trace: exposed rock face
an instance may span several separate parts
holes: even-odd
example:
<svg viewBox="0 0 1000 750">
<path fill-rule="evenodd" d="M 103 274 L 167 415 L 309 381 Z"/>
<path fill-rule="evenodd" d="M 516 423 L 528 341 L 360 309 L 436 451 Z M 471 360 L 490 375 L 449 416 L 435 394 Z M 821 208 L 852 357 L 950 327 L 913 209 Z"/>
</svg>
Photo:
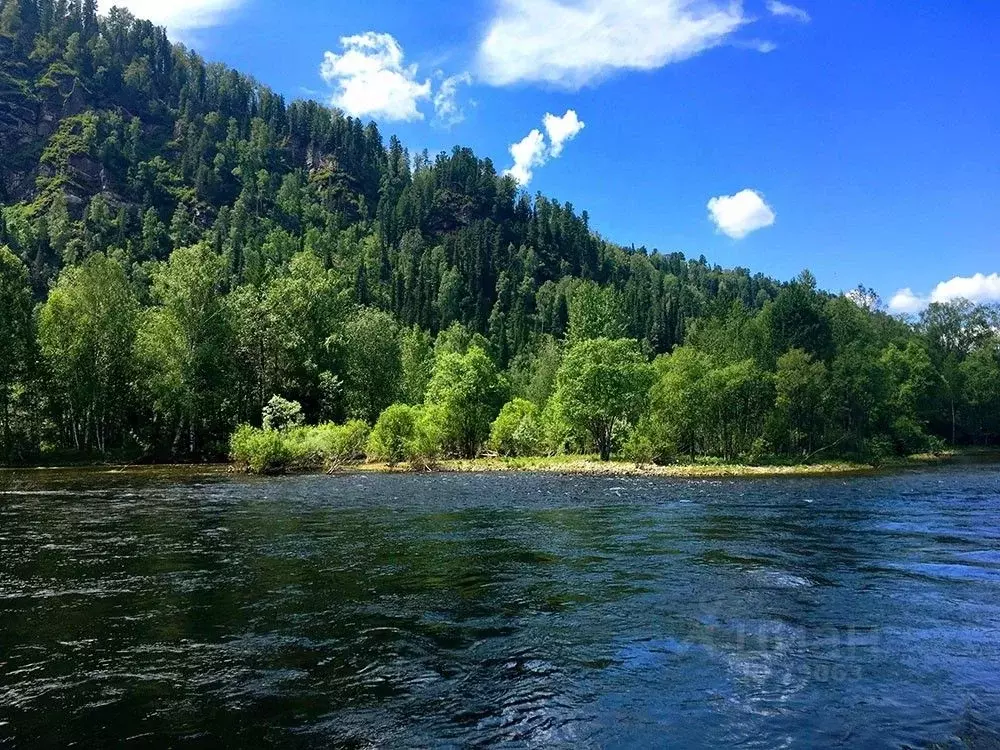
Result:
<svg viewBox="0 0 1000 750">
<path fill-rule="evenodd" d="M 11 38 L 0 35 L 0 198 L 8 200 L 22 196 L 34 184 L 30 166 L 34 163 L 32 145 L 37 136 L 37 101 L 28 88 L 23 76 L 13 63 L 13 46 Z"/>
<path fill-rule="evenodd" d="M 52 66 L 35 86 L 28 86 L 32 77 L 23 65 L 15 65 L 11 38 L 0 35 L 0 163 L 0 201 L 14 202 L 30 198 L 38 176 L 38 157 L 45 143 L 57 130 L 62 119 L 79 114 L 85 110 L 89 92 L 71 71 Z M 66 190 L 70 203 L 77 203 L 106 188 L 106 180 L 101 166 L 87 156 L 73 156 L 68 165 L 70 180 L 75 189 Z"/>
<path fill-rule="evenodd" d="M 69 182 L 66 187 L 67 199 L 69 203 L 82 205 L 88 201 L 92 196 L 107 189 L 105 170 L 101 164 L 86 154 L 70 156 L 67 165 L 70 177 Z"/>
<path fill-rule="evenodd" d="M 83 85 L 72 72 L 58 69 L 50 69 L 46 74 L 42 84 L 38 85 L 41 108 L 39 118 L 41 122 L 56 122 L 60 119 L 81 113 L 85 109 L 88 93 Z"/>
</svg>

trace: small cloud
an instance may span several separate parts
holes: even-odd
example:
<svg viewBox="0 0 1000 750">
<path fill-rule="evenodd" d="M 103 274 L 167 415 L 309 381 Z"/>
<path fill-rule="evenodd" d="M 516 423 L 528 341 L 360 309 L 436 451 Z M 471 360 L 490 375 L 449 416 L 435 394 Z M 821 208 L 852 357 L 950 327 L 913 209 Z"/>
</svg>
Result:
<svg viewBox="0 0 1000 750">
<path fill-rule="evenodd" d="M 729 36 L 749 21 L 744 17 L 740 0 L 514 0 L 500 0 L 498 13 L 490 23 L 478 51 L 479 73 L 488 84 L 503 86 L 524 82 L 546 83 L 569 89 L 577 89 L 621 70 L 652 70 L 693 57 L 724 42 Z"/>
<path fill-rule="evenodd" d="M 573 110 L 568 110 L 561 118 L 546 112 L 543 120 L 543 124 L 551 143 L 551 157 L 556 158 L 560 156 L 565 143 L 573 139 L 585 127 L 585 123 L 579 120 L 577 113 Z"/>
<path fill-rule="evenodd" d="M 457 75 L 443 78 L 433 98 L 435 113 L 435 121 L 444 127 L 449 128 L 462 122 L 465 118 L 465 113 L 457 99 L 459 85 L 469 85 L 473 81 L 471 76 L 467 71 Z M 438 74 L 443 77 L 443 72 Z"/>
<path fill-rule="evenodd" d="M 767 9 L 773 16 L 786 18 L 804 23 L 808 23 L 812 20 L 810 14 L 806 11 L 793 5 L 785 3 L 780 0 L 769 0 L 767 4 Z"/>
<path fill-rule="evenodd" d="M 707 205 L 711 219 L 722 233 L 734 239 L 742 239 L 752 232 L 773 225 L 777 215 L 759 193 L 750 189 L 745 189 L 731 196 L 720 196 L 710 199 Z"/>
<path fill-rule="evenodd" d="M 166 3 L 162 0 L 98 0 L 98 12 L 105 15 L 115 6 L 125 8 L 138 18 L 148 20 L 157 25 L 165 26 L 172 34 L 182 34 L 187 31 L 212 27 L 223 23 L 226 16 L 243 5 L 245 0 L 170 0 Z"/>
<path fill-rule="evenodd" d="M 768 54 L 778 49 L 778 45 L 770 40 L 764 40 L 754 39 L 752 40 L 740 41 L 732 43 L 734 47 L 756 51 L 764 54 Z"/>
<path fill-rule="evenodd" d="M 561 117 L 546 113 L 543 119 L 543 126 L 548 136 L 548 141 L 539 129 L 534 129 L 522 140 L 510 146 L 509 151 L 514 160 L 514 165 L 503 173 L 511 176 L 522 186 L 528 185 L 533 177 L 534 169 L 542 166 L 550 160 L 560 156 L 566 143 L 573 139 L 585 127 L 585 123 L 579 119 L 575 110 L 569 110 Z"/>
<path fill-rule="evenodd" d="M 547 148 L 544 136 L 538 129 L 534 129 L 520 141 L 510 146 L 509 151 L 514 160 L 514 165 L 509 169 L 504 173 L 511 176 L 521 185 L 526 187 L 533 177 L 533 170 L 545 164 L 547 160 Z"/>
<path fill-rule="evenodd" d="M 905 288 L 896 292 L 890 300 L 889 305 L 890 311 L 901 314 L 914 314 L 919 312 L 926 307 L 927 301 L 917 295 L 909 288 Z"/>
<path fill-rule="evenodd" d="M 340 55 L 327 51 L 320 69 L 321 77 L 336 89 L 331 99 L 333 105 L 356 117 L 371 117 L 394 121 L 410 121 L 424 119 L 424 114 L 418 110 L 418 102 L 431 99 L 431 81 L 417 81 L 417 65 L 404 65 L 404 50 L 391 34 L 368 32 L 360 35 L 344 37 L 340 40 L 343 51 Z"/>
<path fill-rule="evenodd" d="M 977 273 L 968 277 L 957 276 L 937 284 L 927 296 L 918 295 L 909 288 L 901 289 L 894 295 L 889 304 L 890 310 L 897 313 L 906 314 L 918 313 L 932 303 L 947 303 L 963 299 L 979 304 L 1000 303 L 1000 274 L 994 273 L 988 275 Z"/>
</svg>

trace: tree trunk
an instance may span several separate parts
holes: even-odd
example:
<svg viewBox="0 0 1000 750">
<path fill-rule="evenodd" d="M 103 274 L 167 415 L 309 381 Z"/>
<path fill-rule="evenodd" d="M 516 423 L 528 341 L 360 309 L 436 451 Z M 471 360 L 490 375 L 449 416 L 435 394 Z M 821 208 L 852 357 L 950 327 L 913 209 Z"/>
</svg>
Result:
<svg viewBox="0 0 1000 750">
<path fill-rule="evenodd" d="M 595 442 L 600 456 L 600 460 L 606 462 L 610 460 L 611 454 L 611 444 L 612 440 L 611 436 L 612 430 L 612 426 L 602 426 L 598 431 Z"/>
<path fill-rule="evenodd" d="M 8 448 L 10 435 L 10 430 L 9 426 L 10 420 L 10 399 L 9 399 L 6 385 L 4 385 L 0 394 L 2 394 L 3 404 L 2 444 L 0 442 L 0 457 L 4 457 Z"/>
</svg>

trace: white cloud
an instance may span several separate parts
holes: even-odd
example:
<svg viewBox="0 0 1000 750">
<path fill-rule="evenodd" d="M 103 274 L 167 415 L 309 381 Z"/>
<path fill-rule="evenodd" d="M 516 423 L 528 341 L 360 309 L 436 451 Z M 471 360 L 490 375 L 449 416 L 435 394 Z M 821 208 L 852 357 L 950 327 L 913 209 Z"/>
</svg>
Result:
<svg viewBox="0 0 1000 750">
<path fill-rule="evenodd" d="M 585 127 L 585 123 L 579 120 L 577 113 L 573 110 L 568 110 L 561 118 L 547 112 L 543 119 L 543 124 L 551 143 L 551 157 L 556 158 L 560 156 L 565 143 L 573 139 Z"/>
<path fill-rule="evenodd" d="M 770 40 L 752 39 L 753 40 L 733 42 L 733 46 L 739 48 L 753 50 L 764 54 L 768 54 L 778 49 L 778 45 Z"/>
<path fill-rule="evenodd" d="M 418 103 L 431 98 L 431 80 L 417 81 L 417 65 L 405 66 L 403 48 L 392 35 L 368 32 L 363 34 L 341 38 L 342 55 L 327 51 L 320 69 L 321 76 L 336 89 L 330 101 L 333 105 L 354 116 L 406 121 L 423 119 L 424 115 L 418 108 Z"/>
<path fill-rule="evenodd" d="M 446 128 L 461 123 L 465 118 L 465 113 L 457 99 L 459 85 L 470 85 L 473 77 L 467 72 L 443 78 L 433 98 L 436 122 Z"/>
<path fill-rule="evenodd" d="M 573 89 L 586 85 L 619 70 L 651 70 L 692 57 L 719 44 L 748 21 L 743 15 L 741 0 L 500 0 L 500 11 L 491 23 L 480 45 L 478 57 L 482 78 L 492 85 L 508 85 L 520 82 L 542 82 Z"/>
<path fill-rule="evenodd" d="M 932 303 L 944 303 L 965 299 L 979 304 L 1000 303 L 1000 274 L 994 273 L 988 275 L 977 273 L 969 277 L 957 276 L 937 284 L 929 295 L 921 296 L 915 293 L 909 288 L 900 289 L 893 297 L 889 305 L 892 312 L 910 314 L 919 312 Z"/>
<path fill-rule="evenodd" d="M 741 239 L 754 231 L 774 225 L 776 214 L 759 193 L 750 189 L 745 189 L 731 196 L 720 196 L 710 199 L 707 205 L 710 217 L 720 231 L 733 239 Z"/>
<path fill-rule="evenodd" d="M 889 303 L 889 309 L 893 312 L 903 314 L 913 314 L 919 312 L 927 305 L 927 301 L 921 298 L 917 295 L 909 288 L 905 288 L 896 292 L 891 299 Z"/>
<path fill-rule="evenodd" d="M 569 110 L 561 117 L 546 113 L 543 118 L 543 125 L 548 135 L 548 141 L 539 129 L 534 129 L 522 140 L 510 146 L 509 151 L 514 160 L 514 165 L 503 173 L 512 176 L 522 186 L 528 185 L 533 177 L 534 169 L 543 166 L 550 160 L 560 156 L 566 143 L 574 138 L 585 127 L 585 123 L 579 119 L 575 110 Z"/>
<path fill-rule="evenodd" d="M 970 277 L 956 277 L 938 284 L 930 295 L 930 302 L 948 302 L 960 299 L 967 299 L 976 303 L 983 303 L 1000 302 L 1000 274 L 994 273 L 987 275 L 978 273 Z"/>
<path fill-rule="evenodd" d="M 544 165 L 547 160 L 548 151 L 544 136 L 538 129 L 534 129 L 520 141 L 510 146 L 509 151 L 514 160 L 514 165 L 509 169 L 504 173 L 511 176 L 521 185 L 525 186 L 531 181 L 534 169 Z"/>
<path fill-rule="evenodd" d="M 767 4 L 768 11 L 775 16 L 789 18 L 804 23 L 810 23 L 811 17 L 807 11 L 790 4 L 785 3 L 780 0 L 770 0 Z"/>
<path fill-rule="evenodd" d="M 222 22 L 226 14 L 237 9 L 244 4 L 244 0 L 98 0 L 98 11 L 104 15 L 114 6 L 126 8 L 137 18 L 149 20 L 155 24 L 164 26 L 174 34 L 214 26 Z"/>
</svg>

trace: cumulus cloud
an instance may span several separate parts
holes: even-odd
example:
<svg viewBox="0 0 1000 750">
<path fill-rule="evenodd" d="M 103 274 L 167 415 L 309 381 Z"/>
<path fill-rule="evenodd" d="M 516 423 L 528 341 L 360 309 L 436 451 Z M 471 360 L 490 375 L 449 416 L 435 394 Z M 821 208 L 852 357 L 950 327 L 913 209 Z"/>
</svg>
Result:
<svg viewBox="0 0 1000 750">
<path fill-rule="evenodd" d="M 930 302 L 948 302 L 960 299 L 967 299 L 973 302 L 980 303 L 1000 302 L 1000 274 L 994 273 L 987 275 L 978 273 L 970 277 L 956 277 L 938 284 L 930 295 Z"/>
<path fill-rule="evenodd" d="M 561 155 L 565 143 L 573 139 L 585 127 L 585 123 L 579 120 L 577 113 L 573 110 L 568 110 L 561 118 L 549 113 L 544 116 L 543 123 L 551 144 L 550 153 L 552 158 L 556 158 Z"/>
<path fill-rule="evenodd" d="M 810 23 L 811 17 L 807 11 L 790 4 L 785 3 L 780 0 L 769 0 L 767 7 L 768 11 L 774 16 L 787 18 L 804 23 Z"/>
<path fill-rule="evenodd" d="M 520 141 L 511 145 L 509 151 L 514 161 L 514 165 L 503 173 L 512 176 L 522 186 L 529 184 L 533 177 L 534 170 L 546 164 L 549 160 L 560 156 L 566 143 L 573 139 L 586 126 L 574 110 L 569 110 L 560 117 L 547 112 L 543 118 L 543 126 L 549 139 L 538 129 L 534 129 Z"/>
<path fill-rule="evenodd" d="M 226 15 L 242 6 L 246 0 L 99 0 L 98 9 L 101 14 L 105 14 L 114 6 L 126 8 L 137 18 L 149 20 L 155 24 L 164 26 L 174 35 L 188 31 L 210 27 L 222 23 Z"/>
<path fill-rule="evenodd" d="M 534 129 L 520 141 L 510 146 L 509 151 L 514 160 L 514 165 L 504 173 L 513 177 L 522 186 L 527 185 L 533 177 L 533 169 L 545 165 L 548 155 L 548 148 L 543 135 L 538 129 Z"/>
<path fill-rule="evenodd" d="M 957 276 L 937 284 L 927 296 L 918 295 L 909 288 L 900 289 L 891 300 L 889 306 L 893 312 L 908 314 L 920 312 L 931 303 L 944 303 L 964 299 L 977 303 L 1000 303 L 1000 274 L 994 273 L 988 275 L 977 273 L 972 276 L 966 277 Z"/>
<path fill-rule="evenodd" d="M 731 196 L 720 196 L 710 199 L 707 205 L 710 218 L 721 232 L 734 239 L 742 239 L 752 232 L 773 225 L 777 215 L 759 193 L 750 189 L 745 189 Z"/>
<path fill-rule="evenodd" d="M 359 117 L 370 117 L 396 121 L 422 120 L 424 116 L 417 104 L 431 98 L 432 87 L 429 79 L 422 82 L 417 79 L 417 65 L 404 65 L 404 50 L 391 34 L 368 32 L 363 34 L 341 38 L 342 54 L 326 51 L 320 70 L 321 75 L 327 83 L 336 88 L 330 103 L 351 115 Z"/>
<path fill-rule="evenodd" d="M 909 288 L 905 288 L 896 292 L 891 299 L 889 303 L 889 309 L 893 312 L 903 314 L 913 314 L 919 312 L 927 305 L 927 301 L 918 296 Z"/>
<path fill-rule="evenodd" d="M 572 89 L 591 83 L 619 70 L 651 70 L 692 57 L 723 42 L 746 22 L 740 0 L 500 0 L 499 13 L 491 22 L 479 46 L 478 63 L 482 78 L 492 85 L 508 85 L 520 82 L 541 82 Z"/>
<path fill-rule="evenodd" d="M 445 127 L 450 127 L 460 123 L 465 119 L 465 113 L 457 98 L 459 86 L 471 84 L 472 80 L 471 75 L 467 72 L 443 78 L 433 98 L 435 113 L 435 121 Z"/>
</svg>

